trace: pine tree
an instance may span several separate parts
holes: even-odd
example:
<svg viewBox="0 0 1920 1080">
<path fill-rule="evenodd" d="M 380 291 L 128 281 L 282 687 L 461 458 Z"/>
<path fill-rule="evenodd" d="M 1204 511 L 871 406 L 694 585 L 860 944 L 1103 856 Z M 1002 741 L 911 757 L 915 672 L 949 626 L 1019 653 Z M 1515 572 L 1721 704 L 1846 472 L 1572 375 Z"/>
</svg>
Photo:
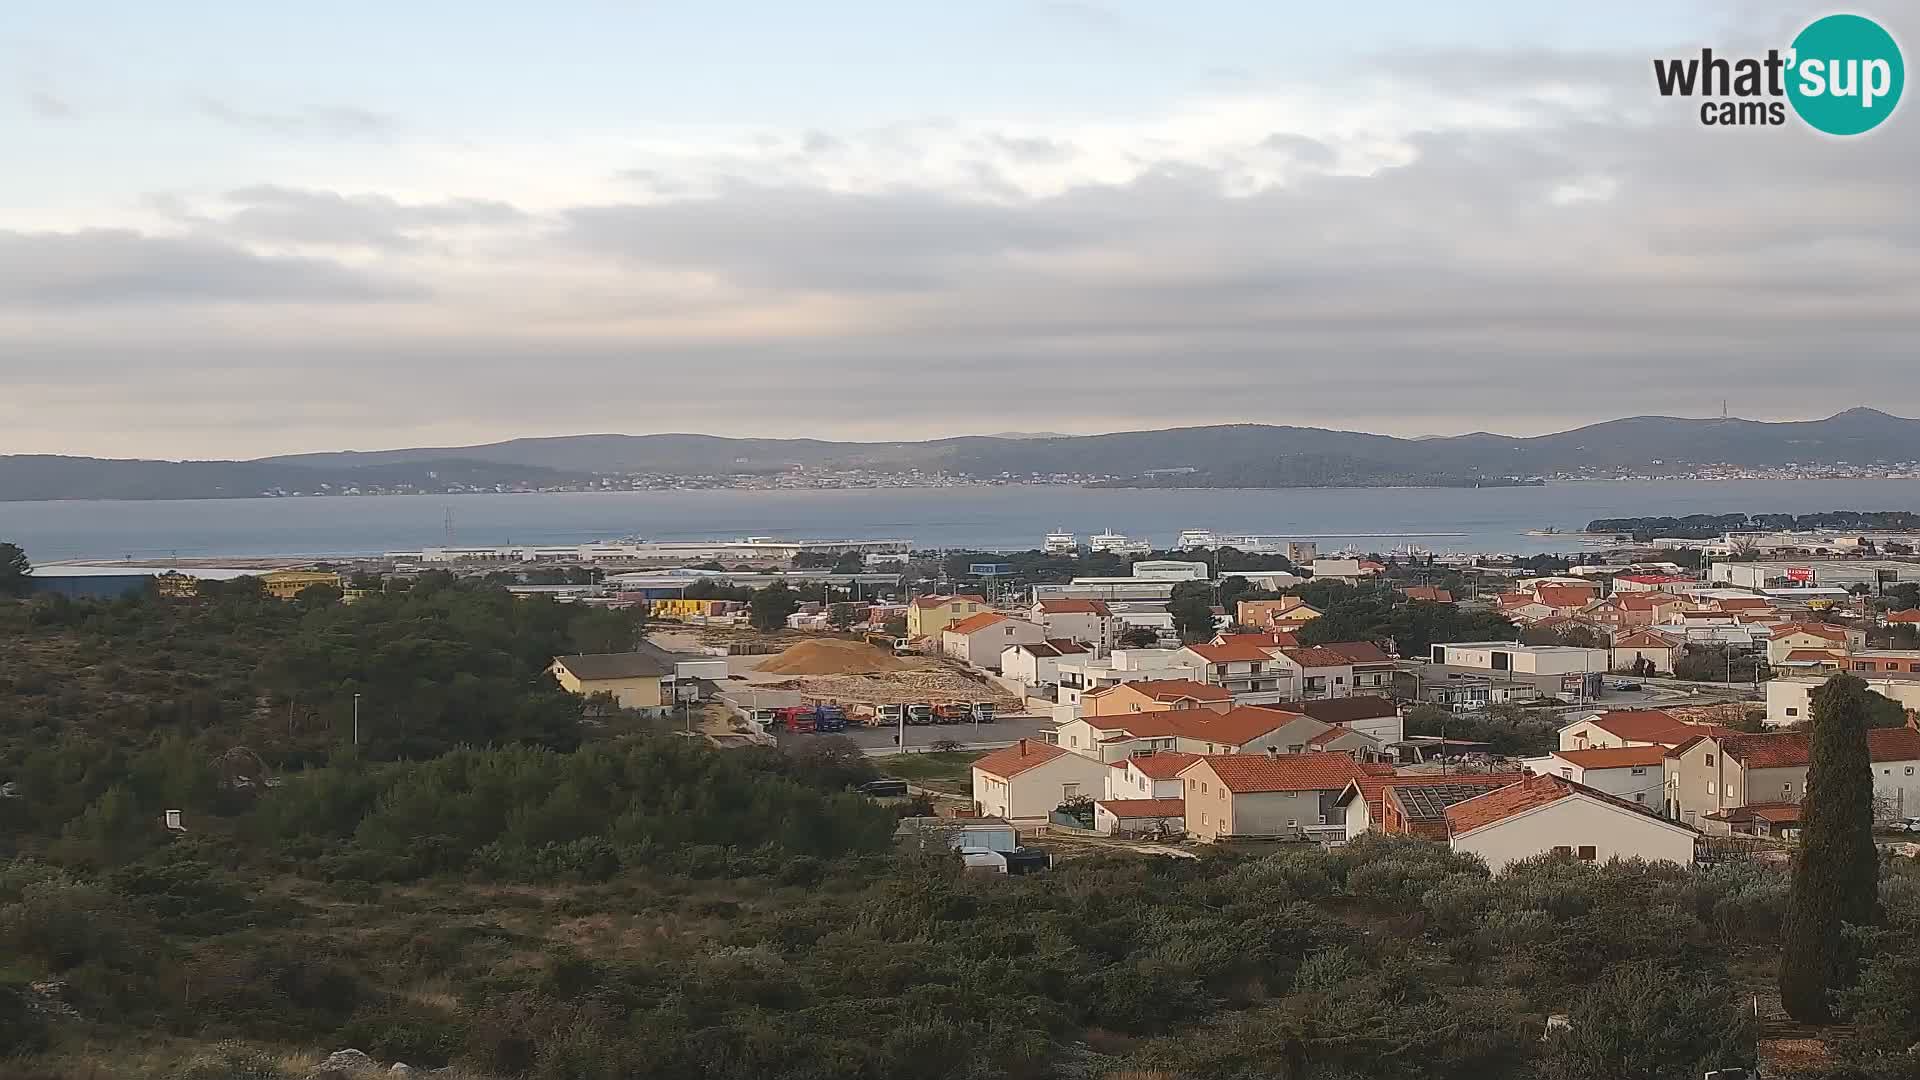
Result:
<svg viewBox="0 0 1920 1080">
<path fill-rule="evenodd" d="M 1873 784 L 1866 732 L 1869 709 L 1867 685 L 1857 677 L 1839 674 L 1812 693 L 1810 766 L 1802 815 L 1801 848 L 1794 861 L 1779 982 L 1783 1005 L 1791 1017 L 1804 1022 L 1823 1023 L 1830 1021 L 1829 992 L 1843 987 L 1850 979 L 1850 967 L 1842 951 L 1842 923 L 1869 924 L 1876 918 L 1878 859 L 1871 835 Z"/>
</svg>

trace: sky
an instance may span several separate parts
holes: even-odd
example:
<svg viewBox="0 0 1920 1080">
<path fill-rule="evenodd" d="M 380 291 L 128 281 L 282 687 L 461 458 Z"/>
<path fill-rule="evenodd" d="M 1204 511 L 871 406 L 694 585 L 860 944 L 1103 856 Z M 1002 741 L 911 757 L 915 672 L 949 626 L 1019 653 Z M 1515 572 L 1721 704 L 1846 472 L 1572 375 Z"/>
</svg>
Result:
<svg viewBox="0 0 1920 1080">
<path fill-rule="evenodd" d="M 1008 431 L 1092 432 L 1226 422 L 1288 423 L 1416 436 L 1486 430 L 1528 435 L 1639 413 L 1803 419 L 1862 404 L 1920 416 L 1920 119 L 1910 101 L 1870 135 L 1838 140 L 1799 126 L 1716 129 L 1653 89 L 1652 58 L 1783 48 L 1812 17 L 1843 9 L 1879 18 L 1915 58 L 1920 12 L 1901 3 L 1841 9 L 1788 2 L 1283 4 L 1218 0 L 969 0 L 959 2 L 362 2 L 8 0 L 0 53 L 0 452 L 174 458 L 439 445 L 595 431 L 894 439 Z"/>
</svg>

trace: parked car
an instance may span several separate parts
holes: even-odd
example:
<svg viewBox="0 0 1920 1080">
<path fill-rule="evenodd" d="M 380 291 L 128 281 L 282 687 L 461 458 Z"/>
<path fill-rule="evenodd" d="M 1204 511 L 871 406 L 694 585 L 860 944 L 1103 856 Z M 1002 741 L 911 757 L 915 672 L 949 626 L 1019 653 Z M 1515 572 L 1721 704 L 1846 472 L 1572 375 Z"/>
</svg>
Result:
<svg viewBox="0 0 1920 1080">
<path fill-rule="evenodd" d="M 1610 689 L 1617 691 L 1631 692 L 1643 689 L 1642 683 L 1636 682 L 1617 682 L 1611 685 Z"/>
</svg>

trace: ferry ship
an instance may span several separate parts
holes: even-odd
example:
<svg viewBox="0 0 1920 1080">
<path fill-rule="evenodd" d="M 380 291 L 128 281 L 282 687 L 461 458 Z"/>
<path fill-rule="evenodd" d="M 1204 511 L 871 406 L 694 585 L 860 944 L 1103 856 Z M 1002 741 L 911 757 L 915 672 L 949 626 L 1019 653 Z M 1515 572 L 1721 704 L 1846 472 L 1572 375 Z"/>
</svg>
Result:
<svg viewBox="0 0 1920 1080">
<path fill-rule="evenodd" d="M 1187 529 L 1179 533 L 1175 546 L 1177 550 L 1189 550 L 1203 548 L 1212 548 L 1220 546 L 1220 540 L 1212 530 L 1204 529 Z"/>
<path fill-rule="evenodd" d="M 1073 554 L 1079 549 L 1076 534 L 1061 529 L 1047 534 L 1042 549 L 1044 553 L 1055 554 Z"/>
<path fill-rule="evenodd" d="M 1145 541 L 1133 541 L 1123 534 L 1114 533 L 1110 530 L 1091 536 L 1088 542 L 1088 547 L 1091 551 L 1118 554 L 1145 554 L 1151 551 L 1151 545 Z"/>
</svg>

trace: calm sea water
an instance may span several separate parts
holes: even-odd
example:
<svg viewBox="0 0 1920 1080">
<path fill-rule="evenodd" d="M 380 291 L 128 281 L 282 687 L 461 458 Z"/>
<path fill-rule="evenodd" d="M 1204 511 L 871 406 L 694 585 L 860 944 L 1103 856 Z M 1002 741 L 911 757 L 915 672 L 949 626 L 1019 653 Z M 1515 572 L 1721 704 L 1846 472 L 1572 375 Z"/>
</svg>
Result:
<svg viewBox="0 0 1920 1080">
<path fill-rule="evenodd" d="M 1920 480 L 1605 481 L 1502 489 L 1101 490 L 1049 486 L 772 492 L 718 491 L 160 501 L 0 502 L 0 539 L 21 544 L 35 561 L 116 558 L 372 554 L 438 545 L 446 539 L 446 514 L 452 511 L 454 541 L 461 544 L 566 543 L 635 535 L 664 540 L 768 535 L 800 538 L 899 537 L 927 547 L 1033 548 L 1055 527 L 1087 536 L 1108 529 L 1165 546 L 1183 529 L 1208 528 L 1220 533 L 1294 534 L 1319 538 L 1324 548 L 1347 545 L 1383 551 L 1411 542 L 1433 550 L 1532 552 L 1576 549 L 1568 538 L 1525 535 L 1549 526 L 1571 531 L 1598 517 L 1744 512 L 1808 513 L 1843 509 L 1920 511 Z"/>
</svg>

